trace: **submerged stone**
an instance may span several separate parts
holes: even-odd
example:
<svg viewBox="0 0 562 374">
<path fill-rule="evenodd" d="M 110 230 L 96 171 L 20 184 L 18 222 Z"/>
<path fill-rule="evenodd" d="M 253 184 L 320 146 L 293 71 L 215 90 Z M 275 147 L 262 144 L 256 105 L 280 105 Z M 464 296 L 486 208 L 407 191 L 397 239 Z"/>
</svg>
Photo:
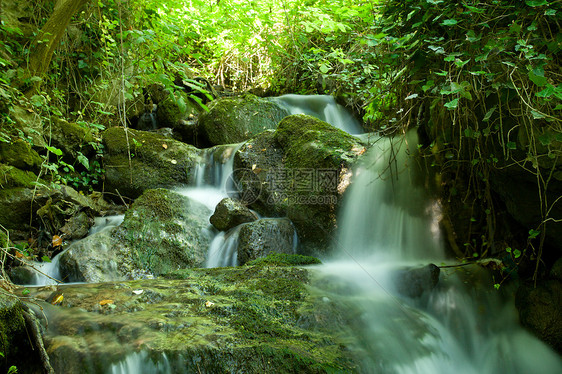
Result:
<svg viewBox="0 0 562 374">
<path fill-rule="evenodd" d="M 61 285 L 58 290 L 65 295 L 60 307 L 40 302 L 49 321 L 45 337 L 46 348 L 55 372 L 66 372 L 70 367 L 74 373 L 110 372 L 111 367 L 133 368 L 134 362 L 157 363 L 175 373 L 203 372 L 207 373 L 230 372 L 261 373 L 322 373 L 351 372 L 356 369 L 352 352 L 345 347 L 353 340 L 353 334 L 343 325 L 339 325 L 335 306 L 323 307 L 322 298 L 308 291 L 309 273 L 304 269 L 271 266 L 181 270 L 169 275 L 170 279 L 143 280 L 115 283 L 72 285 Z M 31 295 L 46 300 L 52 290 L 31 289 Z"/>
</svg>

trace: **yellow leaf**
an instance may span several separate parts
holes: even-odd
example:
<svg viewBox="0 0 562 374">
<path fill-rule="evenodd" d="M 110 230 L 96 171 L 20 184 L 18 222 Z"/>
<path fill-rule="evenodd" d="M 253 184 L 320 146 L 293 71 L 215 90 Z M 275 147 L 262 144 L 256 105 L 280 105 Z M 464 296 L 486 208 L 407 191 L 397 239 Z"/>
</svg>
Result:
<svg viewBox="0 0 562 374">
<path fill-rule="evenodd" d="M 166 149 L 168 148 L 167 144 L 163 143 L 162 146 L 165 150 Z"/>
<path fill-rule="evenodd" d="M 106 299 L 99 301 L 99 305 L 102 306 L 106 305 L 113 304 L 113 300 Z"/>
<path fill-rule="evenodd" d="M 64 296 L 63 298 L 63 294 L 58 294 L 52 299 L 51 304 L 54 305 L 60 305 L 62 303 Z"/>
<path fill-rule="evenodd" d="M 214 303 L 210 301 L 206 301 L 205 306 L 206 307 L 208 308 L 213 306 L 214 304 Z"/>
<path fill-rule="evenodd" d="M 60 236 L 56 235 L 55 234 L 52 238 L 52 246 L 54 247 L 61 246 L 62 244 L 62 238 Z"/>
</svg>

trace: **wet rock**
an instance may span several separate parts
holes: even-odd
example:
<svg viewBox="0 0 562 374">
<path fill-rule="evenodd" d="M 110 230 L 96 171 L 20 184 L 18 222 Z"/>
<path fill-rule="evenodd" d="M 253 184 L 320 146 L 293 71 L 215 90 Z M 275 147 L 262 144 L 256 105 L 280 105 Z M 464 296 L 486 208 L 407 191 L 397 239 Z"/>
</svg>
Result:
<svg viewBox="0 0 562 374">
<path fill-rule="evenodd" d="M 195 168 L 200 160 L 200 151 L 193 146 L 150 132 L 128 130 L 128 136 L 126 136 L 124 128 L 115 127 L 107 130 L 103 133 L 103 141 L 106 148 L 105 163 L 106 190 L 113 192 L 118 192 L 122 195 L 133 199 L 141 195 L 144 190 L 162 187 L 168 188 L 185 185 L 192 180 Z"/>
<path fill-rule="evenodd" d="M 75 240 L 83 238 L 88 235 L 89 228 L 92 226 L 92 219 L 83 211 L 75 215 L 70 217 L 66 222 L 63 227 L 60 228 L 60 231 L 64 234 L 66 239 L 71 240 Z"/>
<path fill-rule="evenodd" d="M 149 276 L 164 274 L 181 268 L 202 266 L 210 240 L 210 234 L 207 230 L 207 221 L 210 211 L 204 206 L 172 191 L 158 189 L 147 191 L 137 199 L 125 215 L 123 223 L 116 228 L 99 232 L 73 244 L 60 258 L 60 268 L 61 276 L 69 281 L 99 282 L 141 278 Z"/>
<path fill-rule="evenodd" d="M 209 106 L 209 111 L 201 115 L 199 121 L 199 127 L 202 139 L 209 145 L 214 145 L 238 143 L 246 140 L 266 130 L 276 128 L 280 120 L 289 114 L 286 110 L 270 100 L 259 98 L 251 94 L 247 94 L 242 96 L 218 99 L 213 101 Z"/>
<path fill-rule="evenodd" d="M 30 144 L 23 140 L 17 140 L 11 143 L 6 143 L 0 142 L 0 162 L 6 164 L 10 165 L 22 170 L 27 170 L 35 172 L 39 172 L 43 160 L 36 151 L 32 149 Z"/>
<path fill-rule="evenodd" d="M 535 335 L 562 354 L 562 281 L 555 279 L 537 284 L 536 288 L 531 284 L 524 284 L 520 286 L 516 293 L 516 306 L 518 310 L 521 323 Z"/>
<path fill-rule="evenodd" d="M 440 270 L 435 264 L 430 264 L 423 267 L 411 267 L 394 271 L 392 277 L 396 291 L 404 296 L 415 298 L 415 297 L 419 297 L 426 292 L 431 291 L 437 284 L 439 280 Z"/>
<path fill-rule="evenodd" d="M 266 256 L 271 253 L 278 253 L 293 254 L 295 246 L 295 230 L 290 220 L 285 218 L 264 218 L 244 225 L 240 228 L 238 250 L 238 264 L 243 265 L 252 260 Z"/>
<path fill-rule="evenodd" d="M 3 188 L 21 187 L 32 188 L 35 182 L 44 183 L 43 179 L 39 179 L 37 175 L 30 171 L 25 171 L 12 166 L 0 163 L 0 186 Z"/>
<path fill-rule="evenodd" d="M 223 198 L 216 207 L 214 214 L 210 218 L 210 223 L 219 230 L 226 231 L 243 223 L 251 222 L 257 220 L 258 216 L 239 201 L 229 198 Z"/>
<path fill-rule="evenodd" d="M 172 279 L 142 280 L 125 282 L 75 285 L 62 285 L 58 288 L 64 295 L 62 306 L 55 306 L 41 302 L 48 319 L 45 342 L 55 372 L 100 372 L 112 372 L 112 365 L 126 367 L 125 359 L 137 362 L 147 368 L 157 362 L 174 373 L 221 373 L 225 372 L 250 373 L 307 373 L 354 372 L 354 351 L 347 346 L 355 337 L 344 324 L 330 316 L 337 313 L 345 314 L 343 310 L 323 311 L 325 319 L 318 321 L 318 297 L 310 295 L 307 288 L 309 273 L 305 269 L 256 266 L 212 269 L 188 269 L 175 272 Z M 31 295 L 43 299 L 51 292 L 39 289 L 31 289 Z M 299 322 L 304 319 L 309 321 L 306 328 Z M 111 300 L 101 306 L 100 300 Z"/>
<path fill-rule="evenodd" d="M 235 155 L 234 164 L 234 178 L 241 190 L 240 198 L 248 203 L 251 208 L 264 215 L 273 216 L 286 216 L 294 223 L 305 252 L 310 248 L 327 246 L 336 226 L 336 216 L 343 194 L 350 182 L 351 169 L 357 159 L 365 150 L 358 139 L 322 121 L 306 115 L 293 115 L 287 117 L 280 122 L 276 131 L 265 132 L 246 142 Z"/>
</svg>

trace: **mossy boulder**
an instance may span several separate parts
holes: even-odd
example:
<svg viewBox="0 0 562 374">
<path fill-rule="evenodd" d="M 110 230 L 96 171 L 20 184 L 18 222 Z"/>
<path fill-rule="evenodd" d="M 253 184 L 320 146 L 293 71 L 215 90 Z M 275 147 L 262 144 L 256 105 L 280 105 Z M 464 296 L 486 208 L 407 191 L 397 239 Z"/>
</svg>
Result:
<svg viewBox="0 0 562 374">
<path fill-rule="evenodd" d="M 10 117 L 14 122 L 14 126 L 18 129 L 22 131 L 26 138 L 31 140 L 32 144 L 37 147 L 43 147 L 47 145 L 47 143 L 44 138 L 43 120 L 39 114 L 24 107 L 16 105 L 10 109 Z"/>
<path fill-rule="evenodd" d="M 65 293 L 62 305 L 56 306 L 40 302 L 48 318 L 48 328 L 45 335 L 45 345 L 55 372 L 65 372 L 69 367 L 74 372 L 109 372 L 124 365 L 126 359 L 136 359 L 148 368 L 157 365 L 165 372 L 184 373 L 336 373 L 353 372 L 356 368 L 352 351 L 347 346 L 355 337 L 345 325 L 347 321 L 341 318 L 346 312 L 324 302 L 321 296 L 309 291 L 309 270 L 292 267 L 259 266 L 209 269 L 188 269 L 176 271 L 165 279 L 143 280 L 114 283 L 72 285 L 60 285 L 59 291 Z M 31 295 L 45 300 L 52 291 L 31 288 Z"/>
<path fill-rule="evenodd" d="M 139 197 L 144 190 L 163 187 L 169 188 L 188 184 L 193 179 L 195 167 L 200 162 L 200 152 L 197 148 L 152 132 L 138 131 L 114 126 L 103 133 L 103 140 L 106 151 L 104 162 L 105 166 L 106 190 L 113 192 L 117 191 L 122 195 L 133 199 Z"/>
<path fill-rule="evenodd" d="M 50 136 L 51 138 L 51 145 L 59 149 L 63 152 L 63 156 L 74 160 L 78 156 L 79 152 L 88 157 L 92 155 L 94 149 L 92 145 L 96 140 L 90 130 L 75 123 L 70 123 L 61 119 L 52 120 Z"/>
<path fill-rule="evenodd" d="M 234 164 L 234 177 L 241 190 L 240 195 L 249 201 L 249 206 L 265 216 L 286 216 L 294 223 L 305 252 L 311 251 L 316 247 L 326 247 L 336 226 L 336 214 L 342 199 L 342 195 L 349 184 L 352 167 L 365 149 L 358 139 L 318 119 L 305 115 L 292 115 L 283 119 L 276 130 L 263 133 L 246 142 L 235 155 Z"/>
<path fill-rule="evenodd" d="M 2 354 L 0 362 L 0 371 L 8 373 L 11 366 L 15 366 L 20 373 L 35 372 L 41 372 L 42 367 L 41 360 L 36 347 L 34 347 L 30 341 L 32 335 L 30 332 L 30 327 L 25 317 L 24 306 L 17 297 L 0 292 L 0 340 L 2 343 L 0 350 Z"/>
<path fill-rule="evenodd" d="M 0 188 L 6 188 L 21 187 L 32 188 L 35 182 L 44 183 L 41 179 L 38 179 L 37 175 L 32 172 L 28 170 L 22 170 L 10 165 L 0 163 Z"/>
<path fill-rule="evenodd" d="M 185 93 L 179 91 L 173 94 L 168 94 L 164 99 L 157 104 L 156 117 L 158 127 L 167 127 L 174 128 L 178 127 L 178 123 L 182 120 L 186 119 L 189 115 L 195 111 L 195 108 L 192 106 Z"/>
<path fill-rule="evenodd" d="M 238 255 L 237 257 L 239 265 L 243 265 L 252 260 L 266 256 L 271 253 L 276 253 L 293 254 L 296 246 L 295 230 L 290 220 L 286 218 L 263 218 L 250 223 L 244 224 L 240 229 L 238 241 Z"/>
<path fill-rule="evenodd" d="M 310 256 L 306 256 L 294 254 L 276 253 L 271 253 L 266 256 L 258 258 L 247 263 L 246 262 L 246 266 L 295 266 L 314 265 L 321 264 L 320 260 L 314 257 Z"/>
<path fill-rule="evenodd" d="M 204 262 L 210 239 L 210 233 L 207 229 L 210 212 L 206 207 L 172 191 L 160 189 L 146 191 L 138 198 L 127 212 L 121 225 L 114 229 L 96 233 L 73 245 L 61 255 L 60 261 L 61 275 L 70 281 L 97 282 L 140 278 L 155 275 L 160 275 L 181 268 L 201 266 Z"/>
<path fill-rule="evenodd" d="M 201 115 L 199 121 L 199 127 L 202 139 L 209 145 L 215 145 L 237 143 L 244 141 L 268 129 L 275 129 L 280 120 L 289 114 L 286 110 L 273 101 L 267 99 L 263 99 L 250 94 L 247 94 L 242 96 L 223 98 L 213 101 L 209 106 L 209 111 Z"/>
<path fill-rule="evenodd" d="M 27 170 L 35 172 L 39 172 L 43 160 L 36 151 L 32 149 L 30 144 L 23 140 L 19 139 L 11 143 L 6 143 L 0 142 L 0 162 L 6 164 L 16 167 L 23 170 Z"/>
<path fill-rule="evenodd" d="M 240 224 L 254 221 L 258 219 L 258 216 L 239 201 L 231 198 L 223 198 L 216 207 L 214 212 L 210 219 L 210 223 L 216 228 L 221 231 L 226 231 Z"/>
</svg>

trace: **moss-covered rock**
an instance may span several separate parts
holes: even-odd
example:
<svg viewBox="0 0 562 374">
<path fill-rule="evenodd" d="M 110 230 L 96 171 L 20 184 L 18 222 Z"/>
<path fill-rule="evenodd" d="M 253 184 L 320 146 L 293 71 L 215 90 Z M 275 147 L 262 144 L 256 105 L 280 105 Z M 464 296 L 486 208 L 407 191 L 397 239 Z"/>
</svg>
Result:
<svg viewBox="0 0 562 374">
<path fill-rule="evenodd" d="M 30 342 L 31 336 L 24 314 L 23 305 L 17 298 L 12 295 L 7 295 L 0 291 L 0 339 L 1 343 L 0 350 L 2 354 L 0 362 L 0 370 L 3 372 L 8 372 L 9 367 L 14 366 L 22 373 L 41 372 L 42 367 L 40 358 L 36 348 Z"/>
<path fill-rule="evenodd" d="M 174 95 L 169 94 L 161 101 L 157 105 L 156 116 L 157 122 L 159 127 L 165 127 L 176 128 L 180 120 L 186 119 L 189 115 L 195 111 L 195 110 L 188 99 L 186 94 L 178 90 Z"/>
<path fill-rule="evenodd" d="M 351 351 L 345 347 L 354 338 L 335 311 L 330 313 L 321 296 L 308 292 L 309 270 L 283 267 L 259 267 L 179 270 L 167 279 L 143 280 L 129 282 L 60 286 L 59 291 L 65 295 L 62 305 L 57 307 L 42 302 L 50 324 L 44 341 L 56 373 L 72 367 L 75 372 L 111 372 L 111 365 L 130 357 L 150 365 L 157 362 L 175 373 L 205 372 L 210 373 L 327 373 L 350 372 L 356 370 Z M 32 296 L 46 299 L 51 292 L 32 289 Z"/>
<path fill-rule="evenodd" d="M 103 133 L 103 140 L 106 151 L 105 159 L 106 181 L 105 189 L 113 192 L 118 191 L 123 196 L 135 198 L 141 195 L 144 190 L 163 187 L 167 188 L 189 184 L 193 177 L 195 168 L 200 160 L 200 152 L 197 148 L 152 132 L 145 132 L 115 127 L 107 130 Z"/>
<path fill-rule="evenodd" d="M 0 162 L 16 167 L 23 170 L 29 170 L 35 172 L 39 172 L 43 160 L 35 150 L 33 150 L 28 142 L 19 139 L 11 143 L 4 143 L 0 142 Z"/>
<path fill-rule="evenodd" d="M 63 157 L 68 157 L 73 160 L 77 157 L 79 152 L 86 156 L 91 156 L 93 152 L 92 144 L 95 140 L 90 130 L 75 123 L 70 123 L 61 119 L 52 120 L 50 135 L 51 139 L 51 145 L 60 149 L 63 153 Z"/>
<path fill-rule="evenodd" d="M 74 244 L 61 255 L 60 262 L 61 275 L 69 281 L 79 281 L 96 282 L 131 279 L 163 274 L 180 268 L 200 266 L 204 263 L 207 250 L 210 240 L 210 234 L 207 229 L 210 212 L 206 207 L 174 192 L 162 189 L 146 190 L 134 203 L 126 213 L 123 223 L 115 229 L 94 234 Z"/>
<path fill-rule="evenodd" d="M 33 145 L 37 147 L 43 147 L 47 145 L 47 143 L 43 137 L 43 120 L 39 114 L 24 107 L 16 105 L 10 109 L 10 118 L 15 122 L 14 126 L 18 129 L 22 131 L 26 138 L 31 140 Z"/>
<path fill-rule="evenodd" d="M 199 126 L 202 138 L 210 145 L 238 143 L 246 140 L 268 129 L 275 129 L 280 120 L 289 114 L 287 111 L 271 100 L 259 98 L 251 94 L 247 94 L 242 96 L 217 99 L 210 104 L 208 112 L 202 114 L 199 120 Z"/>
<path fill-rule="evenodd" d="M 276 253 L 271 253 L 266 256 L 258 258 L 245 264 L 248 266 L 297 266 L 312 265 L 321 264 L 320 260 L 314 257 L 310 256 L 306 256 L 294 254 Z"/>
<path fill-rule="evenodd" d="M 258 219 L 258 216 L 239 201 L 231 198 L 223 198 L 216 207 L 214 212 L 210 219 L 210 223 L 219 230 L 226 231 L 240 224 L 254 221 Z"/>
<path fill-rule="evenodd" d="M 358 139 L 322 121 L 306 115 L 291 115 L 281 121 L 276 131 L 265 132 L 246 142 L 235 155 L 234 164 L 234 176 L 242 190 L 241 196 L 250 198 L 250 207 L 265 215 L 287 216 L 294 224 L 305 251 L 311 251 L 315 247 L 326 247 L 336 226 L 336 214 L 343 194 L 349 183 L 352 166 L 365 149 Z"/>
<path fill-rule="evenodd" d="M 250 223 L 244 224 L 240 229 L 238 241 L 238 254 L 237 258 L 240 265 L 244 265 L 249 261 L 266 256 L 271 253 L 278 253 L 293 254 L 296 245 L 295 230 L 290 220 L 286 218 L 263 218 Z"/>
<path fill-rule="evenodd" d="M 0 164 L 0 187 L 4 188 L 23 187 L 28 188 L 32 188 L 35 182 L 45 183 L 42 180 L 38 179 L 37 175 L 30 171 L 25 171 L 9 165 L 4 164 Z"/>
</svg>

